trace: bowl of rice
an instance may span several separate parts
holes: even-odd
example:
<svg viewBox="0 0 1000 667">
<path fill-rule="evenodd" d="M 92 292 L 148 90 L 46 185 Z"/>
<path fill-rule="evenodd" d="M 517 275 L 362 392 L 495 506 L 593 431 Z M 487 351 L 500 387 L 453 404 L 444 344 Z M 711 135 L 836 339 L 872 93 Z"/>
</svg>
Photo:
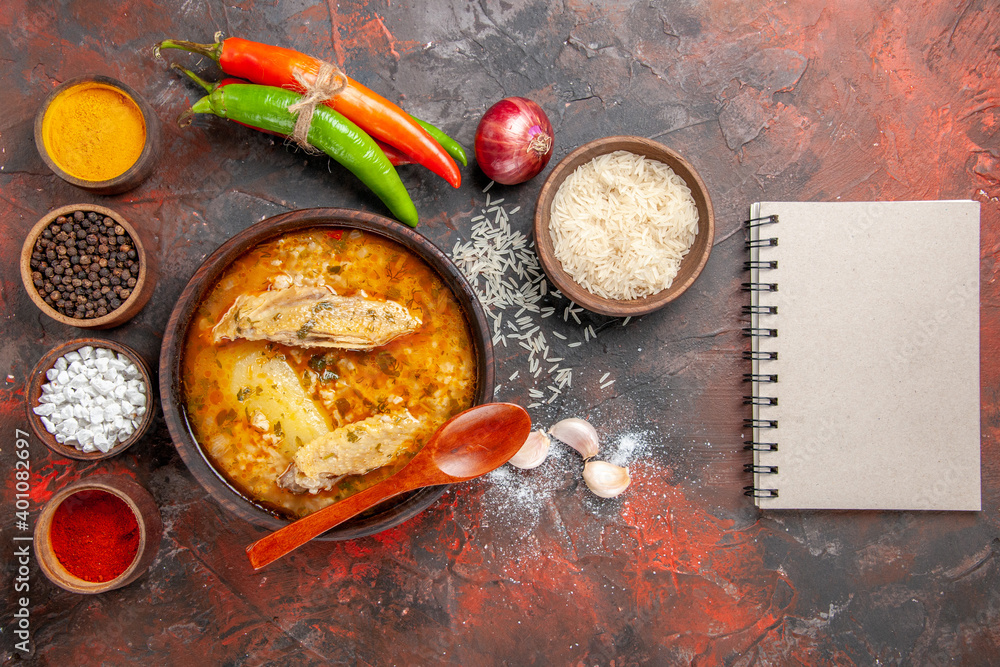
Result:
<svg viewBox="0 0 1000 667">
<path fill-rule="evenodd" d="M 536 249 L 546 273 L 562 294 L 577 304 L 600 314 L 622 317 L 643 315 L 658 309 L 680 296 L 697 279 L 707 262 L 714 238 L 714 212 L 706 186 L 694 168 L 674 150 L 643 137 L 613 136 L 587 143 L 566 156 L 551 172 L 539 193 L 534 222 Z"/>
</svg>

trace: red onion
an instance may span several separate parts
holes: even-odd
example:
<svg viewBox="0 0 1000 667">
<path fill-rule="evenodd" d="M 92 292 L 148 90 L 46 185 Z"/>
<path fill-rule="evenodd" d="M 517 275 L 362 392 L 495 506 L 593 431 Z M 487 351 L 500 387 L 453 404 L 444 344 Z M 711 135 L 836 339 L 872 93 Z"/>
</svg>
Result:
<svg viewBox="0 0 1000 667">
<path fill-rule="evenodd" d="M 510 185 L 525 182 L 542 171 L 551 157 L 553 146 L 553 128 L 546 115 L 539 105 L 531 100 L 520 97 L 509 97 L 501 100 L 488 109 L 480 121 L 475 138 L 475 155 L 480 168 L 492 180 L 502 184 Z"/>
</svg>

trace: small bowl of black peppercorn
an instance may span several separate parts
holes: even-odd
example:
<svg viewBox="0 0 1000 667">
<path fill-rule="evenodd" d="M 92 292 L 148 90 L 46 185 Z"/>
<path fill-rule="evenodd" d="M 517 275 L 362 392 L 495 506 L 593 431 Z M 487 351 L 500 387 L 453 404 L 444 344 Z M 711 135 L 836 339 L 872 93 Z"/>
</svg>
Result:
<svg viewBox="0 0 1000 667">
<path fill-rule="evenodd" d="M 108 208 L 92 204 L 74 204 L 55 209 L 39 220 L 29 233 L 22 248 L 20 266 L 22 281 L 30 298 L 42 312 L 59 322 L 80 328 L 104 329 L 121 325 L 141 310 L 151 296 L 156 280 L 155 260 L 148 253 L 136 229 L 118 213 Z"/>
</svg>

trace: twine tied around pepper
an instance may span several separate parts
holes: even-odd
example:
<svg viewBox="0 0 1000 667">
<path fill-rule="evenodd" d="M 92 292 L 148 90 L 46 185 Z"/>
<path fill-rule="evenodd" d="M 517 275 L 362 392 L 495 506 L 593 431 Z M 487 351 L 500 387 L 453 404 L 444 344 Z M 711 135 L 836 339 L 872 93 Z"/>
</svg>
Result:
<svg viewBox="0 0 1000 667">
<path fill-rule="evenodd" d="M 294 78 L 304 91 L 303 96 L 300 100 L 288 106 L 288 111 L 297 117 L 296 124 L 290 138 L 307 152 L 313 154 L 321 152 L 308 143 L 308 133 L 316 106 L 334 97 L 347 86 L 347 76 L 340 68 L 326 61 L 319 61 L 320 66 L 312 83 L 308 83 L 306 77 L 303 73 L 296 73 Z"/>
</svg>

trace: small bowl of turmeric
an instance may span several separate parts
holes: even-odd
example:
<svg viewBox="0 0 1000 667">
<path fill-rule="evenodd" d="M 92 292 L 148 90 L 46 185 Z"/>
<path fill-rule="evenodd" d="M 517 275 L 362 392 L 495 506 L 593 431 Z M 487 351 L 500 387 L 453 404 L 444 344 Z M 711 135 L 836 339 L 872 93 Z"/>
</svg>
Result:
<svg viewBox="0 0 1000 667">
<path fill-rule="evenodd" d="M 59 86 L 45 99 L 35 119 L 34 128 L 35 143 L 40 155 L 49 168 L 67 182 L 95 194 L 117 194 L 134 188 L 151 174 L 160 153 L 160 129 L 159 120 L 147 102 L 132 88 L 111 78 L 97 75 L 73 78 Z"/>
</svg>

